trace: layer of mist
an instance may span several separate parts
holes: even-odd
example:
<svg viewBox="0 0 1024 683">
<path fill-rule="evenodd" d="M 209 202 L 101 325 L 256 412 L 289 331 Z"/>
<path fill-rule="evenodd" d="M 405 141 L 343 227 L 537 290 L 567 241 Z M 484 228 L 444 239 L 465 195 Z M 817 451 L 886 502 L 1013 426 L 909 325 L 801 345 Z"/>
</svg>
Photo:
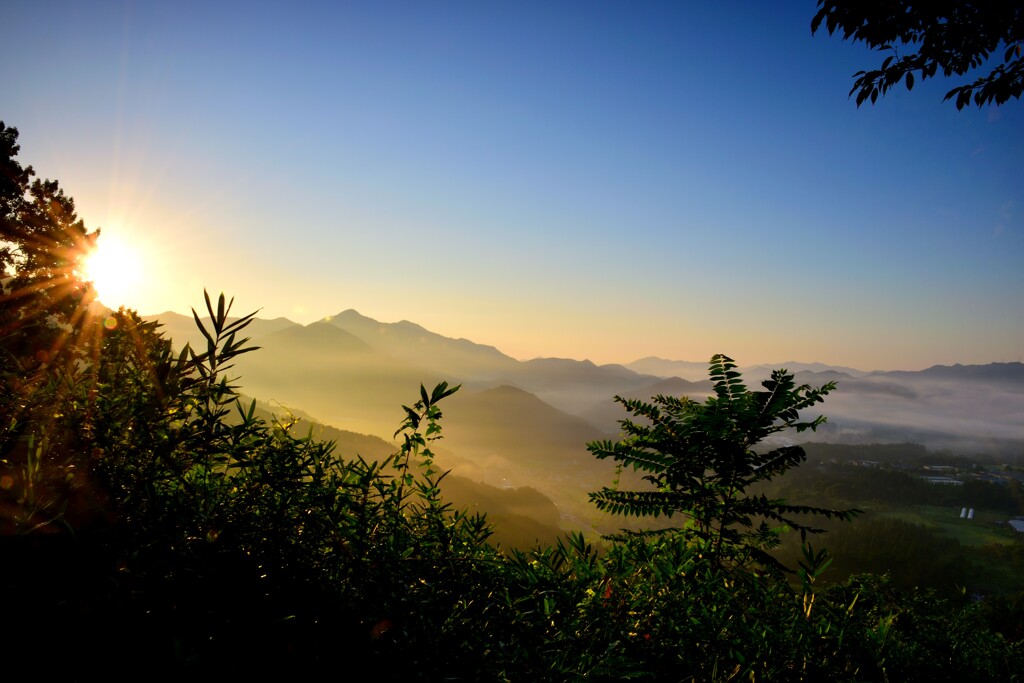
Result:
<svg viewBox="0 0 1024 683">
<path fill-rule="evenodd" d="M 453 490 L 467 506 L 488 499 L 485 509 L 511 518 L 520 515 L 515 505 L 499 501 L 502 491 L 528 490 L 557 503 L 563 528 L 607 528 L 620 522 L 600 517 L 588 504 L 586 494 L 610 483 L 616 475 L 611 463 L 597 461 L 585 450 L 588 440 L 615 438 L 625 412 L 613 396 L 644 399 L 660 394 L 705 399 L 712 390 L 704 362 L 645 358 L 626 365 L 597 365 L 588 361 L 550 358 L 518 361 L 489 346 L 439 335 L 410 322 L 382 323 L 349 310 L 306 326 L 284 319 L 255 319 L 245 332 L 260 350 L 240 357 L 231 372 L 246 393 L 307 416 L 318 433 L 366 456 L 386 452 L 403 414 L 401 406 L 416 401 L 420 383 L 430 388 L 441 380 L 464 387 L 444 403 L 444 438 L 438 449 L 438 464 L 452 471 Z M 839 386 L 820 407 L 829 421 L 815 434 L 786 437 L 849 444 L 914 442 L 942 452 L 1018 456 L 1024 448 L 1024 364 L 996 363 L 980 366 L 938 366 L 921 371 L 869 372 L 817 363 L 790 362 L 782 365 L 796 374 L 797 382 L 818 386 L 834 380 Z M 176 344 L 189 343 L 202 350 L 206 343 L 190 317 L 167 313 L 157 317 Z M 522 535 L 543 537 L 552 530 L 552 510 L 541 503 L 531 518 L 543 525 Z M 756 387 L 774 368 L 762 365 L 741 368 L 748 386 Z M 352 434 L 370 435 L 378 441 L 355 443 Z M 466 480 L 480 484 L 474 494 Z M 634 484 L 639 478 L 624 474 Z"/>
</svg>

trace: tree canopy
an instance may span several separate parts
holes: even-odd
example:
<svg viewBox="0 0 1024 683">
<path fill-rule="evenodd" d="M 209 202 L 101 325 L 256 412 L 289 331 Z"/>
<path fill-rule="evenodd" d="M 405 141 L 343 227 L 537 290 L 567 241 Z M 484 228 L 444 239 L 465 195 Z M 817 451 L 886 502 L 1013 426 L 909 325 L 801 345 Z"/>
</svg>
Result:
<svg viewBox="0 0 1024 683">
<path fill-rule="evenodd" d="M 39 348 L 40 335 L 46 336 L 40 326 L 54 330 L 57 323 L 62 324 L 80 318 L 95 294 L 81 276 L 82 262 L 94 244 L 99 231 L 89 232 L 76 212 L 75 203 L 54 180 L 33 179 L 35 172 L 31 166 L 24 166 L 15 158 L 19 151 L 18 130 L 0 121 L 0 332 L 7 336 L 17 333 L 24 336 L 30 328 L 36 337 L 31 344 Z M 50 345 L 61 342 L 53 333 Z"/>
<path fill-rule="evenodd" d="M 954 100 L 958 109 L 971 105 L 1003 104 L 1011 98 L 1019 99 L 1024 88 L 1024 60 L 1021 53 L 1024 40 L 1024 2 L 988 2 L 976 3 L 947 0 L 935 2 L 915 2 L 911 0 L 818 0 L 818 10 L 811 23 L 812 35 L 824 24 L 830 35 L 841 30 L 844 40 L 863 43 L 874 50 L 890 53 L 878 69 L 857 71 L 850 95 L 855 94 L 858 107 L 869 98 L 872 103 L 902 81 L 910 91 L 918 78 L 922 80 L 936 76 L 940 71 L 946 77 L 967 75 L 979 69 L 987 69 L 992 56 L 1001 61 L 974 80 L 954 87 L 945 94 L 944 101 Z"/>
</svg>

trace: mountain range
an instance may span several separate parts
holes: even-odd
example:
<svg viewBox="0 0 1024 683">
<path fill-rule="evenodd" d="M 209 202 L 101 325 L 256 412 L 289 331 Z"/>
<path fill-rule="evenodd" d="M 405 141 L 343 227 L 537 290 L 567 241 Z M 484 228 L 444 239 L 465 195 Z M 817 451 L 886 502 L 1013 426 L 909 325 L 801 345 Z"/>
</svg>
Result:
<svg viewBox="0 0 1024 683">
<path fill-rule="evenodd" d="M 705 363 L 648 357 L 623 365 L 560 358 L 514 359 L 493 347 L 439 335 L 409 321 L 382 323 L 348 309 L 338 314 L 304 326 L 284 318 L 254 319 L 245 332 L 261 350 L 238 357 L 233 371 L 245 393 L 311 414 L 320 423 L 389 440 L 405 414 L 401 406 L 416 401 L 420 383 L 430 388 L 441 380 L 464 386 L 444 404 L 444 437 L 438 462 L 465 476 L 495 487 L 531 486 L 559 500 L 563 516 L 592 515 L 585 494 L 611 481 L 614 473 L 609 463 L 595 461 L 585 450 L 586 441 L 615 437 L 625 413 L 613 396 L 646 399 L 658 394 L 686 395 L 702 401 L 712 390 Z M 914 442 L 967 454 L 984 452 L 1019 453 L 1024 442 L 1024 363 L 936 366 L 920 371 L 873 372 L 816 363 L 789 363 L 740 367 L 748 386 L 755 386 L 779 366 L 795 373 L 798 382 L 818 386 L 835 380 L 838 388 L 821 407 L 829 420 L 812 439 L 846 443 Z M 192 317 L 167 312 L 156 317 L 177 346 L 187 343 L 206 347 Z"/>
</svg>

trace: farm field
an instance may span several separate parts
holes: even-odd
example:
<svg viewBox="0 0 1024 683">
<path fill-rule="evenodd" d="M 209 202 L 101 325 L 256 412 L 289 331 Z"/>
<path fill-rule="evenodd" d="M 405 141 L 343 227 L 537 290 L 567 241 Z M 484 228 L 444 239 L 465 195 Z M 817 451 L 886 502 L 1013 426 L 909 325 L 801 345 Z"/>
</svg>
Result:
<svg viewBox="0 0 1024 683">
<path fill-rule="evenodd" d="M 997 512 L 976 509 L 974 518 L 970 520 L 960 518 L 961 509 L 945 506 L 937 506 L 916 505 L 902 508 L 878 509 L 873 511 L 880 516 L 923 525 L 947 537 L 957 540 L 961 545 L 974 547 L 992 544 L 1011 544 L 1018 542 L 1013 531 L 1009 528 L 997 526 L 998 523 L 1006 521 L 1006 516 Z"/>
</svg>

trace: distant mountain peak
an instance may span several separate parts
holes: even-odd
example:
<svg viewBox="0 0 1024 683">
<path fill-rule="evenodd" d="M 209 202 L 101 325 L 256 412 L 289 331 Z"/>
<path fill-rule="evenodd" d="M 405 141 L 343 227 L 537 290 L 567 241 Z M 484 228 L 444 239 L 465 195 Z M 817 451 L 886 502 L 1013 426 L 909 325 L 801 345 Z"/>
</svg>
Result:
<svg viewBox="0 0 1024 683">
<path fill-rule="evenodd" d="M 354 335 L 321 319 L 306 326 L 296 325 L 276 332 L 263 338 L 263 340 L 287 340 L 288 343 L 304 345 L 305 348 L 321 351 L 341 350 L 366 352 L 371 349 L 366 342 Z"/>
<path fill-rule="evenodd" d="M 562 357 L 538 357 L 525 362 L 527 363 L 549 365 L 565 365 L 580 366 L 590 368 L 598 367 L 593 362 L 588 359 L 580 360 Z"/>
<path fill-rule="evenodd" d="M 920 371 L 889 371 L 875 374 L 897 377 L 918 376 L 936 379 L 966 380 L 973 381 L 993 381 L 1020 385 L 1024 380 L 1024 365 L 1020 362 L 995 362 L 986 364 L 971 364 L 935 365 Z"/>
<path fill-rule="evenodd" d="M 401 327 L 412 330 L 417 332 L 426 333 L 430 331 L 420 325 L 415 323 L 408 320 L 403 320 L 392 324 L 396 327 Z M 436 334 L 435 332 L 430 334 Z"/>
<path fill-rule="evenodd" d="M 367 321 L 378 322 L 370 318 L 363 315 L 354 309 L 349 308 L 342 311 L 335 315 L 325 317 L 322 321 L 329 322 L 337 320 L 350 321 Z"/>
<path fill-rule="evenodd" d="M 707 365 L 707 361 L 692 361 L 673 359 L 669 359 L 654 355 L 641 358 L 632 363 L 658 362 L 661 363 L 685 363 L 689 364 L 698 363 L 703 365 Z M 628 366 L 629 364 L 624 364 Z"/>
</svg>

